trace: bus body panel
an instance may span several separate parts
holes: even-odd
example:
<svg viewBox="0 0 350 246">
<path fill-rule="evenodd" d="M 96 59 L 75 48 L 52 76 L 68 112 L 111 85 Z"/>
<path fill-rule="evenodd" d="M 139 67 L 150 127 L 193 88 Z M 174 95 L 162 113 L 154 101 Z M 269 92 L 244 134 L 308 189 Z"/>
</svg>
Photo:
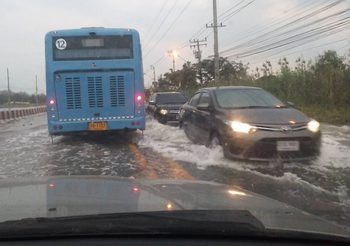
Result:
<svg viewBox="0 0 350 246">
<path fill-rule="evenodd" d="M 135 92 L 134 85 L 134 73 L 131 71 L 110 71 L 106 72 L 67 73 L 55 73 L 60 79 L 55 80 L 55 87 L 58 112 L 58 118 L 64 120 L 71 118 L 98 118 L 118 116 L 134 116 L 135 112 L 135 101 L 134 96 Z"/>
<path fill-rule="evenodd" d="M 81 29 L 54 31 L 47 33 L 45 37 L 46 71 L 48 122 L 49 134 L 59 135 L 72 132 L 85 131 L 89 130 L 88 126 L 89 122 L 103 121 L 108 124 L 107 130 L 136 129 L 145 130 L 144 99 L 144 89 L 141 47 L 140 40 L 138 32 L 132 29 L 104 28 L 83 28 Z M 74 37 L 89 38 L 93 33 L 93 37 L 132 35 L 132 47 L 133 57 L 125 59 L 95 59 L 73 60 L 54 60 L 54 39 Z M 138 96 L 141 96 L 142 100 L 137 102 Z"/>
</svg>

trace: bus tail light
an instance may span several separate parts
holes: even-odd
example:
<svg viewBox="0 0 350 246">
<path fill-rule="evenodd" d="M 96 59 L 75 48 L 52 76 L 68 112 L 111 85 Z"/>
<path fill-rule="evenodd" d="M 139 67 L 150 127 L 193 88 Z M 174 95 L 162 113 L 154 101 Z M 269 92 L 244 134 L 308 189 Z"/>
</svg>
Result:
<svg viewBox="0 0 350 246">
<path fill-rule="evenodd" d="M 137 107 L 136 110 L 137 108 L 137 114 L 141 114 L 141 108 L 143 104 L 143 95 L 140 93 L 136 93 L 135 95 L 135 99 Z"/>
<path fill-rule="evenodd" d="M 142 100 L 142 96 L 141 95 L 138 95 L 136 96 L 136 100 L 139 104 Z"/>
<path fill-rule="evenodd" d="M 140 189 L 137 187 L 133 187 L 132 190 L 134 193 L 139 193 Z"/>
</svg>

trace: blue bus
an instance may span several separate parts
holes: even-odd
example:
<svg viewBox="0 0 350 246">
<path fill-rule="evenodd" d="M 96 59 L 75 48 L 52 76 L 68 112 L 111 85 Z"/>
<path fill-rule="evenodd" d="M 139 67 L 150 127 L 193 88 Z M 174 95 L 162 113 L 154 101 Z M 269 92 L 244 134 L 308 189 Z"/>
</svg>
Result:
<svg viewBox="0 0 350 246">
<path fill-rule="evenodd" d="M 50 135 L 61 135 L 69 133 L 96 131 L 131 130 L 145 130 L 144 95 L 144 87 L 141 48 L 139 35 L 137 31 L 132 29 L 102 28 L 80 28 L 82 29 L 62 30 L 52 31 L 46 34 L 45 39 L 46 77 L 47 103 L 48 129 Z"/>
</svg>

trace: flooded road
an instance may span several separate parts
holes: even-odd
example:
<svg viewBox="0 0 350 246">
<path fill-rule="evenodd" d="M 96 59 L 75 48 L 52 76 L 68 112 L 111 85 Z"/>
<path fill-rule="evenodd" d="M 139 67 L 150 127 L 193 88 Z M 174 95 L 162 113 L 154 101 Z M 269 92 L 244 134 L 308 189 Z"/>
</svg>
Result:
<svg viewBox="0 0 350 246">
<path fill-rule="evenodd" d="M 322 125 L 322 145 L 321 156 L 316 160 L 309 163 L 288 163 L 281 169 L 272 164 L 252 163 L 224 159 L 220 146 L 213 149 L 191 143 L 186 137 L 182 130 L 172 126 L 162 125 L 155 121 L 148 119 L 147 128 L 143 137 L 140 132 L 135 134 L 116 134 L 55 137 L 53 145 L 47 133 L 46 118 L 46 113 L 35 116 L 0 124 L 0 178 L 66 175 L 103 175 L 145 179 L 186 179 L 203 180 L 239 186 L 246 189 L 289 204 L 332 221 L 350 226 L 350 127 L 342 126 Z"/>
</svg>

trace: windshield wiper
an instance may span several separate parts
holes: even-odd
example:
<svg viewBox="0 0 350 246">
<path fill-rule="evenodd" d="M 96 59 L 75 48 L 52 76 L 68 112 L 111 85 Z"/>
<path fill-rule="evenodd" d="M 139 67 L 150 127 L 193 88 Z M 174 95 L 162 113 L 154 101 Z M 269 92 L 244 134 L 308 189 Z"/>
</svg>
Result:
<svg viewBox="0 0 350 246">
<path fill-rule="evenodd" d="M 184 211 L 172 211 L 150 212 L 128 213 L 109 214 L 66 217 L 47 218 L 25 219 L 17 221 L 11 221 L 0 223 L 0 238 L 42 237 L 43 236 L 71 236 L 78 235 L 103 235 L 107 234 L 114 235 L 122 235 L 139 234 L 143 235 L 152 234 L 187 235 L 254 235 L 263 233 L 265 229 L 264 225 L 252 215 L 249 211 L 239 210 L 188 210 Z"/>
<path fill-rule="evenodd" d="M 267 228 L 248 211 L 244 210 L 183 210 L 179 211 L 143 212 L 78 216 L 70 217 L 44 218 L 25 219 L 16 221 L 9 221 L 0 223 L 0 239 L 38 238 L 88 236 L 125 236 L 136 235 L 145 236 L 149 235 L 154 236 L 158 235 L 183 236 L 214 236 L 247 237 L 252 238 L 257 237 L 311 240 L 325 240 L 345 242 L 350 242 L 349 237 L 340 235 L 334 235 L 311 232 L 295 231 L 272 229 Z"/>
</svg>

